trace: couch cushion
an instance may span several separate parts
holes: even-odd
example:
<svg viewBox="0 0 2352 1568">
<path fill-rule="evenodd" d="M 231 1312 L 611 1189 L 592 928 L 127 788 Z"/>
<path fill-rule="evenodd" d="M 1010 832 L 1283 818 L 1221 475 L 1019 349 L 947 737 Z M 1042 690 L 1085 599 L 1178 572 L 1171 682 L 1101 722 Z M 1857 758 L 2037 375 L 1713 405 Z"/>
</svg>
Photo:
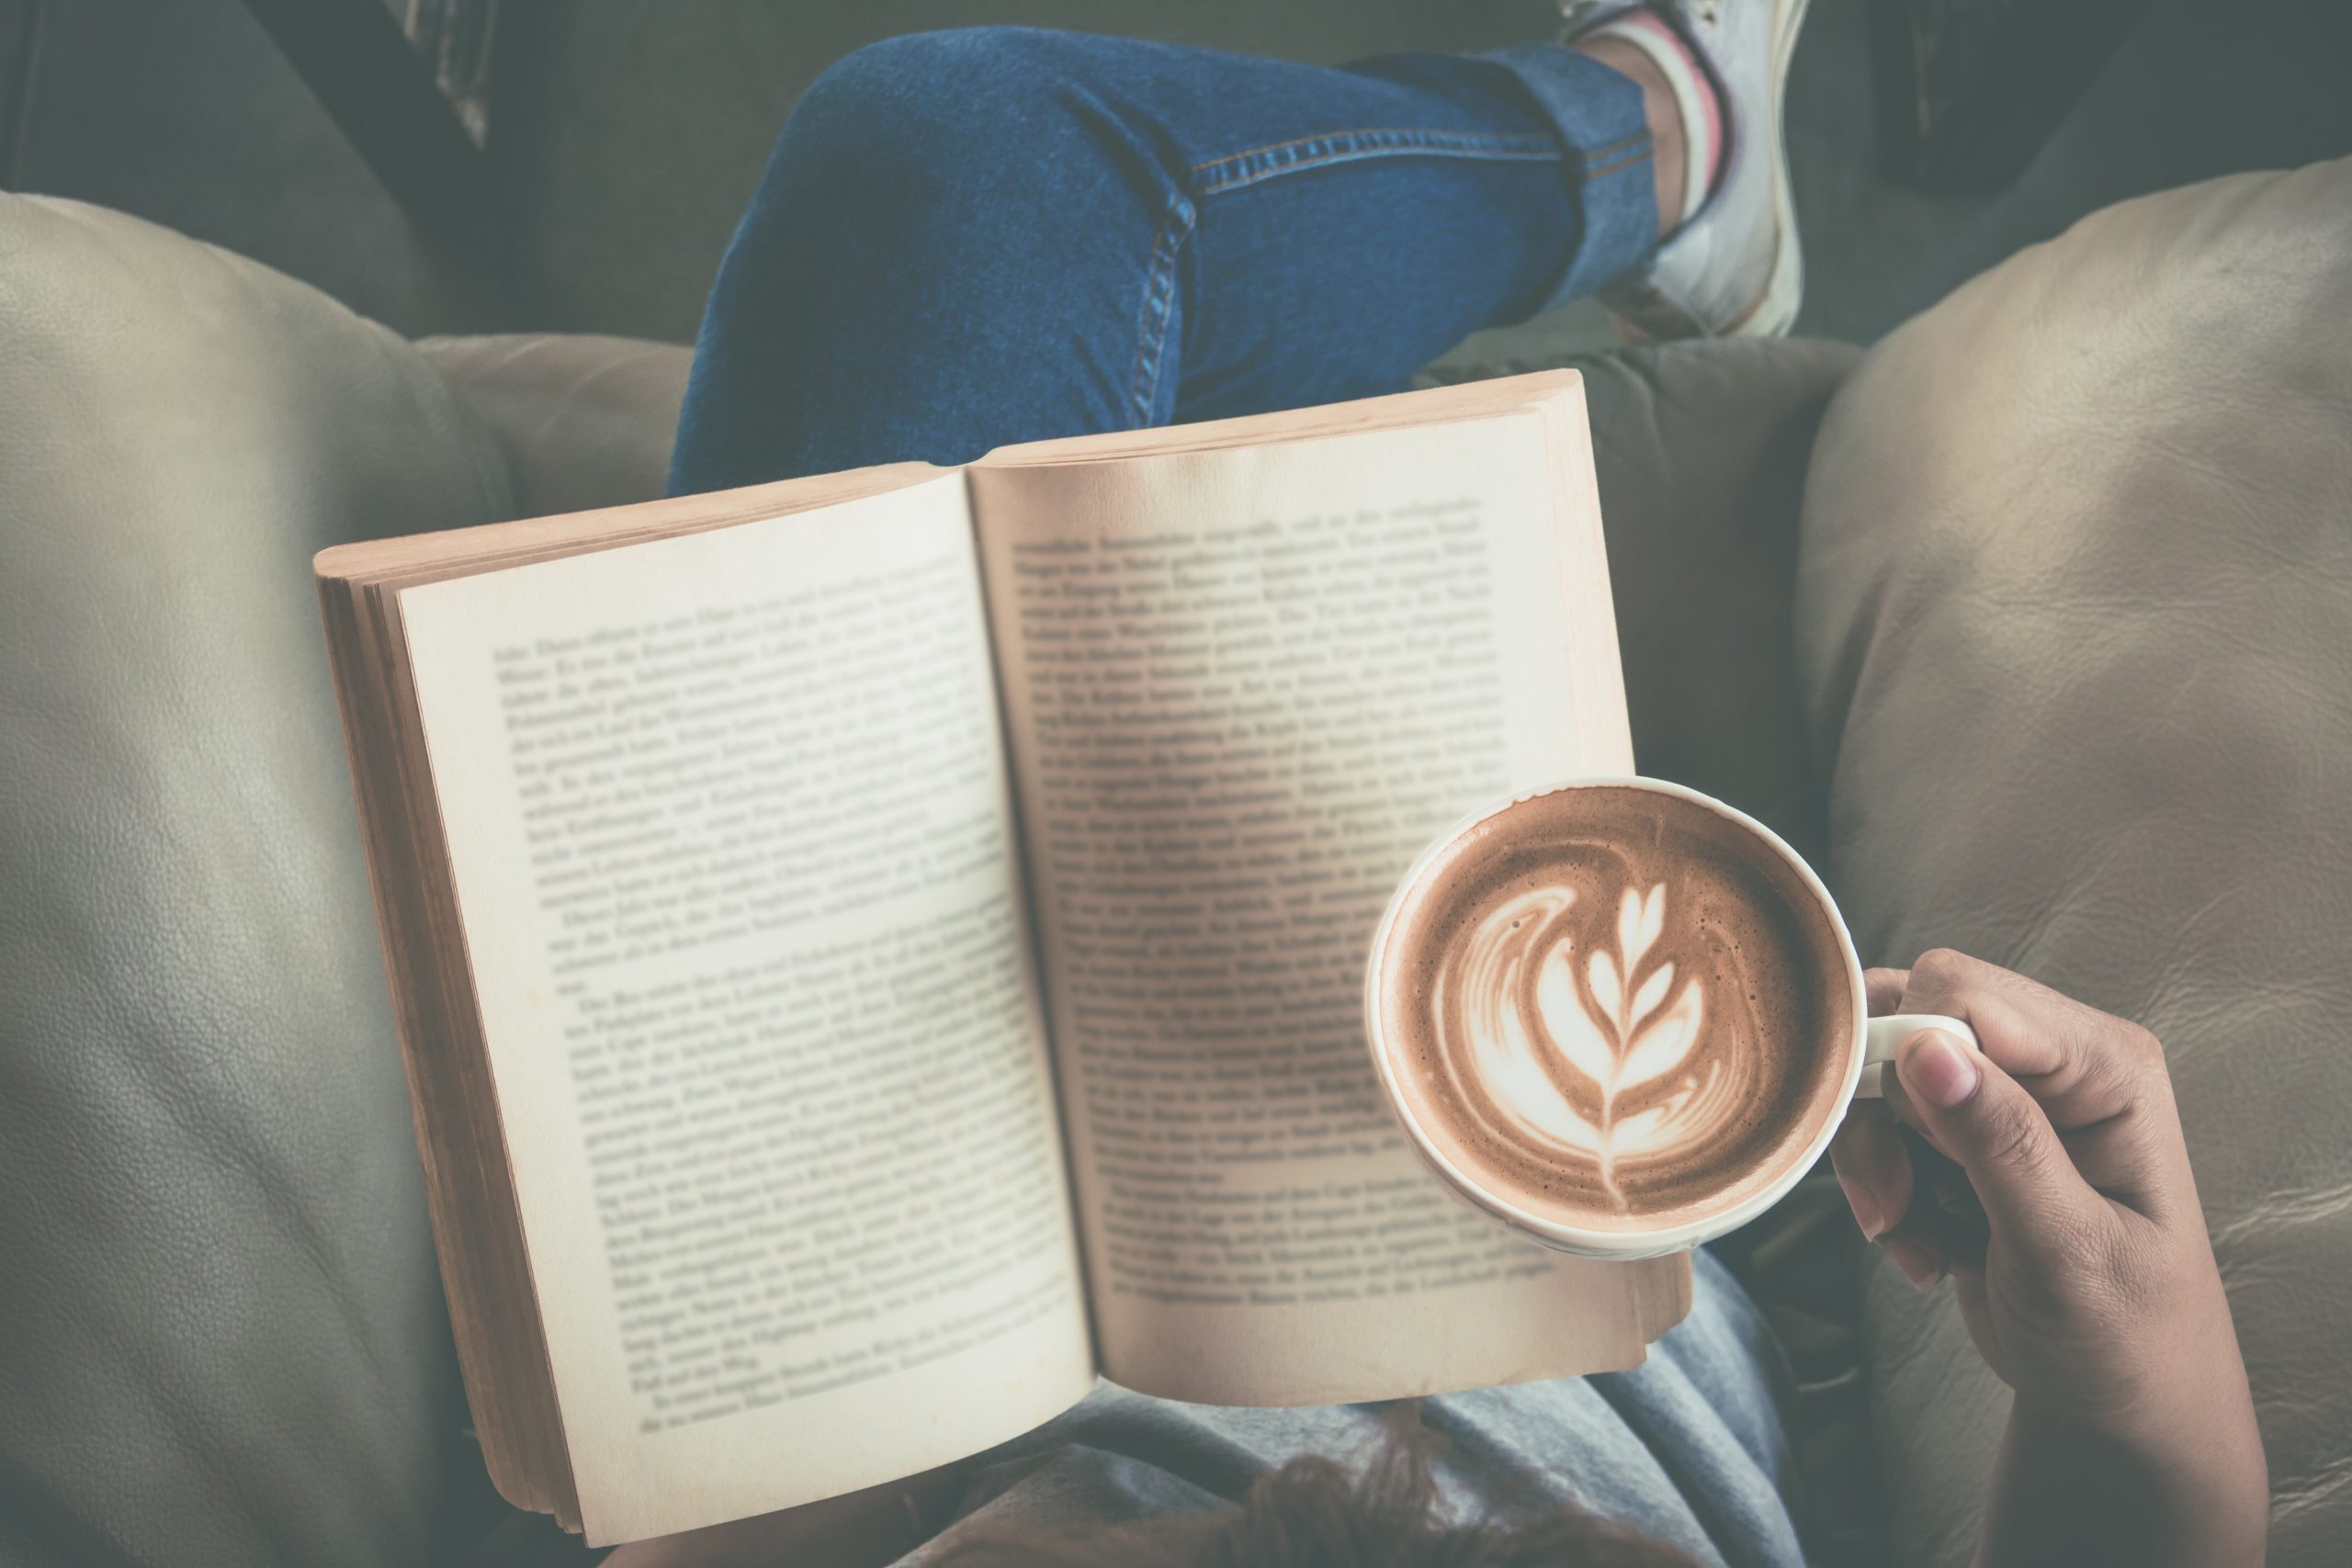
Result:
<svg viewBox="0 0 2352 1568">
<path fill-rule="evenodd" d="M 1971 950 L 2148 1025 L 2165 1042 L 2205 1209 L 2249 1366 L 2273 1477 L 2275 1568 L 2341 1564 L 2352 1521 L 2352 1352 L 2341 1303 L 2352 1291 L 2352 162 L 2217 181 L 2110 208 L 1982 277 L 1881 344 L 1838 394 L 1815 449 L 1806 498 L 1798 625 L 1807 698 L 1831 784 L 1832 874 L 1867 959 L 1901 963 L 1937 943 Z M 1966 1562 L 2007 1397 L 1970 1347 L 1948 1291 L 1921 1301 L 1882 1266 L 1866 1300 L 1875 1412 L 1900 1562 Z"/>
<path fill-rule="evenodd" d="M 309 568 L 313 550 L 352 537 L 469 524 L 505 514 L 511 500 L 494 452 L 437 376 L 408 344 L 283 276 L 142 222 L 71 202 L 4 196 L 0 204 L 0 1560 L 12 1564 L 414 1564 L 438 1556 L 437 1532 L 469 1466 L 458 1393 Z"/>
<path fill-rule="evenodd" d="M 657 498 L 663 494 L 671 449 L 693 354 L 688 347 L 597 334 L 493 334 L 424 338 L 415 345 L 446 378 L 496 442 L 512 485 L 516 515 L 547 515 Z"/>
</svg>

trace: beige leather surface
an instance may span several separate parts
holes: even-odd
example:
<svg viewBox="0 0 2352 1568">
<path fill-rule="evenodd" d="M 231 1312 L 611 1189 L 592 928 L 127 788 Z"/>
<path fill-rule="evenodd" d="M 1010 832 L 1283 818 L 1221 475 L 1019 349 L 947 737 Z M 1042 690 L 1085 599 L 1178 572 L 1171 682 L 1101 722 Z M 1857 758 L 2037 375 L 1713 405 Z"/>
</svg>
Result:
<svg viewBox="0 0 2352 1568">
<path fill-rule="evenodd" d="M 310 554 L 331 541 L 487 520 L 508 505 L 503 473 L 439 378 L 407 344 L 286 277 L 145 223 L 70 202 L 0 195 L 0 1562 L 18 1565 L 410 1565 L 437 1560 L 466 1459 L 458 1396 L 309 570 Z"/>
<path fill-rule="evenodd" d="M 480 423 L 495 439 L 514 491 L 515 516 L 548 515 L 658 497 L 664 492 L 670 450 L 693 355 L 687 347 L 595 334 L 498 334 L 421 339 L 415 345 L 460 395 Z"/>
<path fill-rule="evenodd" d="M 1808 487 L 1797 621 L 1806 696 L 1829 777 L 1833 874 L 1867 958 L 1902 963 L 1930 944 L 1954 944 L 2147 1023 L 2165 1042 L 2203 1200 L 2254 1383 L 2273 1478 L 2275 1568 L 2341 1568 L 2352 1538 L 2352 163 L 2214 182 L 2110 209 L 1987 275 L 1880 344 L 1839 393 L 1815 448 Z M 1922 1303 L 1884 1266 L 1871 1280 L 1865 1321 L 1897 1562 L 1957 1565 L 1969 1558 L 1983 1476 L 2007 1401 L 1970 1348 L 1947 1292 Z"/>
</svg>

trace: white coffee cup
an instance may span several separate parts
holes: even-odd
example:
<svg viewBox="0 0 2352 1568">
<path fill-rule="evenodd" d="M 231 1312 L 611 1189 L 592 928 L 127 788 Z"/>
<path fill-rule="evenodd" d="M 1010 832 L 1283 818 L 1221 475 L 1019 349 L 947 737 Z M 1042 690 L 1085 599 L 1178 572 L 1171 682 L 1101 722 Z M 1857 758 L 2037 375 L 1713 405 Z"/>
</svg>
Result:
<svg viewBox="0 0 2352 1568">
<path fill-rule="evenodd" d="M 1820 877 L 1782 838 L 1754 818 L 1701 792 L 1663 780 L 1627 776 L 1596 776 L 1571 780 L 1497 800 L 1468 814 L 1425 849 L 1401 881 L 1375 931 L 1367 967 L 1365 1003 L 1367 1042 L 1386 1098 L 1416 1149 L 1446 1185 L 1471 1203 L 1548 1247 L 1591 1258 L 1626 1259 L 1658 1256 L 1690 1247 L 1739 1227 L 1784 1197 L 1823 1155 L 1853 1098 L 1878 1096 L 1883 1071 L 1902 1041 L 1925 1028 L 1947 1032 L 1974 1046 L 1977 1039 L 1966 1021 L 1937 1014 L 1868 1015 L 1860 960 L 1843 918 Z M 1532 798 L 1595 785 L 1651 791 L 1705 807 L 1731 821 L 1783 859 L 1826 915 L 1842 953 L 1852 1026 L 1846 1033 L 1851 1044 L 1838 1107 L 1811 1140 L 1789 1155 L 1786 1168 L 1735 1205 L 1701 1218 L 1646 1229 L 1603 1230 L 1580 1227 L 1526 1210 L 1460 1168 L 1420 1124 L 1399 1083 L 1382 1021 L 1383 972 L 1399 913 L 1458 840 L 1496 815 Z"/>
</svg>

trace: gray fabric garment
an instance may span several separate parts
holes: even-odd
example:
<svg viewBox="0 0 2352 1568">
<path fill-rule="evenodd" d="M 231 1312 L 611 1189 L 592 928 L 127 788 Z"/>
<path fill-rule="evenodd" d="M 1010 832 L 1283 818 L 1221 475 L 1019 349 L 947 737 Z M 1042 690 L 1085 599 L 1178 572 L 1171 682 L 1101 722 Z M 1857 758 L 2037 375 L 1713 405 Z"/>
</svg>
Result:
<svg viewBox="0 0 2352 1568">
<path fill-rule="evenodd" d="M 1655 1344 L 1645 1365 L 1629 1371 L 1467 1392 L 1428 1400 L 1424 1418 L 1446 1438 L 1437 1472 L 1444 1498 L 1463 1517 L 1568 1504 L 1629 1523 L 1713 1568 L 1799 1568 L 1795 1462 L 1784 1423 L 1795 1393 L 1783 1355 L 1753 1303 L 1721 1262 L 1703 1251 L 1695 1256 L 1694 1305 L 1688 1319 Z M 1365 1404 L 1305 1409 L 1243 1409 L 1157 1401 L 1105 1384 L 1068 1415 L 987 1456 L 968 1483 L 956 1522 L 899 1566 L 917 1568 L 988 1524 L 1076 1529 L 1218 1506 L 1295 1457 L 1358 1455 L 1380 1434 L 1382 1406 Z"/>
</svg>

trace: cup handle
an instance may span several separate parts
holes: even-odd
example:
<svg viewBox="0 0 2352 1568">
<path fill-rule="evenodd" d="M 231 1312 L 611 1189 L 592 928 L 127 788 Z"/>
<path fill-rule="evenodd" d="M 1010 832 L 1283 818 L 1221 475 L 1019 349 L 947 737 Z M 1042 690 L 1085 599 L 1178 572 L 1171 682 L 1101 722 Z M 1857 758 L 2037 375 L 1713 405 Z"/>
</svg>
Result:
<svg viewBox="0 0 2352 1568">
<path fill-rule="evenodd" d="M 1856 1090 L 1856 1098 L 1879 1098 L 1883 1093 L 1883 1079 L 1902 1041 L 1923 1029 L 1936 1029 L 1957 1036 L 1973 1048 L 1980 1046 L 1973 1029 L 1963 1021 L 1943 1015 L 1922 1013 L 1901 1013 L 1871 1018 L 1867 1021 L 1864 1063 Z"/>
</svg>

